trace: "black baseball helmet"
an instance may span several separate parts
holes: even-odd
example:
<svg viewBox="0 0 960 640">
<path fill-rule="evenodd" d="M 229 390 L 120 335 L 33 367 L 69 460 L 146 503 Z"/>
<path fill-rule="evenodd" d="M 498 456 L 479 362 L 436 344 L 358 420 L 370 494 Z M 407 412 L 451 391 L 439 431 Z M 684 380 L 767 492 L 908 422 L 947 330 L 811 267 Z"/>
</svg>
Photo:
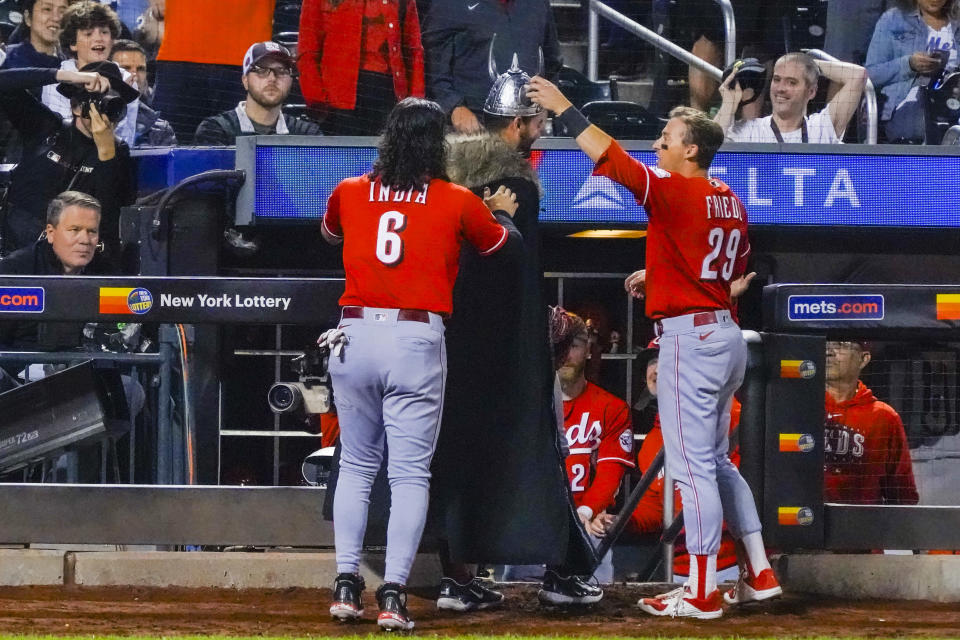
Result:
<svg viewBox="0 0 960 640">
<path fill-rule="evenodd" d="M 743 90 L 752 89 L 754 94 L 741 102 L 742 105 L 751 103 L 760 97 L 766 85 L 766 69 L 757 58 L 745 58 L 736 60 L 723 71 L 721 82 L 725 81 L 730 74 L 734 73 L 735 77 L 734 82 L 740 85 Z"/>
</svg>

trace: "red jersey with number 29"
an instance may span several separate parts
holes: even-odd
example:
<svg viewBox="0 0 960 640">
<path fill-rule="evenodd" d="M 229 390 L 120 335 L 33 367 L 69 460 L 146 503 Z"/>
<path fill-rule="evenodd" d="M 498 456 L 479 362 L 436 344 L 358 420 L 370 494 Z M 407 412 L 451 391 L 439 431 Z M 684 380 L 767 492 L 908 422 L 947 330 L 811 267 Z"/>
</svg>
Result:
<svg viewBox="0 0 960 640">
<path fill-rule="evenodd" d="M 715 178 L 687 177 L 643 164 L 628 155 L 614 140 L 595 165 L 594 174 L 608 177 L 626 187 L 646 211 L 649 219 L 646 248 L 646 315 L 654 320 L 702 311 L 730 308 L 730 281 L 743 275 L 750 249 L 745 208 L 729 187 Z"/>
<path fill-rule="evenodd" d="M 418 309 L 449 315 L 452 311 L 452 290 L 457 275 L 462 241 L 466 239 L 483 255 L 490 255 L 503 247 L 508 237 L 507 230 L 499 223 L 480 198 L 465 188 L 440 179 L 434 179 L 420 190 L 394 191 L 366 175 L 341 181 L 331 194 L 322 223 L 328 233 L 343 239 L 343 260 L 346 277 L 345 291 L 339 302 L 341 306 L 353 305 L 385 308 Z"/>
</svg>

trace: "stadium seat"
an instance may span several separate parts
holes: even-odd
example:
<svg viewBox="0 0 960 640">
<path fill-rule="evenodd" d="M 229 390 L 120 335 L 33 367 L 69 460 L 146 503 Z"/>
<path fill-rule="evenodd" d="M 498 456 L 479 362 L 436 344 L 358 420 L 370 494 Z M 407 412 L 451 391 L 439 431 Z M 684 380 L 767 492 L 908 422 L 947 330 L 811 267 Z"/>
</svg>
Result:
<svg viewBox="0 0 960 640">
<path fill-rule="evenodd" d="M 559 71 L 557 85 L 567 98 L 579 109 L 591 101 L 606 100 L 618 100 L 617 84 L 615 78 L 603 81 L 592 81 L 578 71 L 564 65 Z"/>
<path fill-rule="evenodd" d="M 659 137 L 665 121 L 656 117 L 645 108 L 637 103 L 625 101 L 592 101 L 583 106 L 582 113 L 593 123 L 615 138 L 620 139 L 630 139 L 653 140 Z"/>
</svg>

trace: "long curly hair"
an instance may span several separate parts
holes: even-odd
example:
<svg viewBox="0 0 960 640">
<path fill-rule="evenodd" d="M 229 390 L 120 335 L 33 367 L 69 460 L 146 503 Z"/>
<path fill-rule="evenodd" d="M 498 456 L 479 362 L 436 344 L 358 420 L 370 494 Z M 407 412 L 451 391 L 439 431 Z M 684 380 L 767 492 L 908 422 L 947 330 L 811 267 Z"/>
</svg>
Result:
<svg viewBox="0 0 960 640">
<path fill-rule="evenodd" d="M 946 4 L 944 8 L 947 17 L 953 24 L 960 23 L 960 0 L 950 0 Z M 918 7 L 916 0 L 893 0 L 893 6 L 906 13 L 914 10 Z"/>
<path fill-rule="evenodd" d="M 448 180 L 445 170 L 447 147 L 444 135 L 446 116 L 438 103 L 418 98 L 405 98 L 394 107 L 388 116 L 384 129 L 378 142 L 379 155 L 369 175 L 371 179 L 380 179 L 381 183 L 395 190 L 418 189 L 434 178 Z"/>
</svg>

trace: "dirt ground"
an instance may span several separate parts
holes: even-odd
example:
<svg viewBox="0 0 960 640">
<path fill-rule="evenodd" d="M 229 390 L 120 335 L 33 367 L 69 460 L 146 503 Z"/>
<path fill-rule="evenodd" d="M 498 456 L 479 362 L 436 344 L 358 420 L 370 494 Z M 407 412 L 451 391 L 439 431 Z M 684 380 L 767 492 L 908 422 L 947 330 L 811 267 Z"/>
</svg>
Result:
<svg viewBox="0 0 960 640">
<path fill-rule="evenodd" d="M 420 591 L 411 594 L 410 607 L 420 633 L 450 636 L 465 633 L 488 634 L 610 635 L 629 636 L 858 636 L 865 637 L 916 636 L 937 637 L 960 636 L 960 607 L 954 604 L 879 601 L 861 602 L 829 600 L 793 595 L 771 603 L 740 608 L 713 622 L 648 618 L 633 606 L 639 595 L 652 595 L 652 588 L 617 586 L 608 588 L 606 598 L 594 607 L 579 611 L 545 610 L 537 606 L 535 586 L 506 586 L 507 604 L 499 611 L 458 614 L 437 611 L 433 600 L 436 592 Z M 329 590 L 256 590 L 47 587 L 0 588 L 0 632 L 24 634 L 171 635 L 206 634 L 255 635 L 354 635 L 376 631 L 372 590 L 366 592 L 367 613 L 362 623 L 347 625 L 332 622 L 327 613 Z"/>
</svg>

